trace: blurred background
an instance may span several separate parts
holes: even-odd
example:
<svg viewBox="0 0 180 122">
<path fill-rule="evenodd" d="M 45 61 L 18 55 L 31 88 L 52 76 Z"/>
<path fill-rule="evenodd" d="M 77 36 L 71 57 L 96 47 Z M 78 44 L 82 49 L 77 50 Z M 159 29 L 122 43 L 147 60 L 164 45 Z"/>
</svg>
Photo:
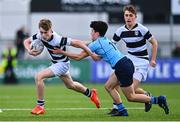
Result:
<svg viewBox="0 0 180 122">
<path fill-rule="evenodd" d="M 163 83 L 180 82 L 180 6 L 180 0 L 153 0 L 149 1 L 141 0 L 0 0 L 0 53 L 1 57 L 0 64 L 0 83 L 34 83 L 34 74 L 38 71 L 49 66 L 50 61 L 48 60 L 49 55 L 45 49 L 40 56 L 35 57 L 29 56 L 24 49 L 22 44 L 24 39 L 33 34 L 38 32 L 38 23 L 41 18 L 49 18 L 53 23 L 53 29 L 58 33 L 64 36 L 83 40 L 90 41 L 89 28 L 90 22 L 94 20 L 102 20 L 108 22 L 109 28 L 106 37 L 111 38 L 118 27 L 122 26 L 124 23 L 122 10 L 124 5 L 131 4 L 135 5 L 138 10 L 138 18 L 137 20 L 148 28 L 158 41 L 159 45 L 158 49 L 157 66 L 155 69 L 151 69 L 148 76 L 147 82 L 154 83 Z M 72 61 L 71 66 L 71 73 L 74 79 L 84 82 L 84 81 L 92 83 L 104 83 L 112 71 L 110 67 L 105 63 L 103 61 L 95 62 L 89 58 L 78 62 L 76 61 Z M 13 62 L 10 70 L 5 73 L 3 67 L 7 62 L 7 49 L 12 49 L 11 57 Z M 118 48 L 126 54 L 126 49 L 123 42 L 119 42 Z M 50 79 L 46 82 L 51 83 L 59 82 L 58 79 Z M 79 52 L 81 50 L 69 47 L 69 51 Z M 11 78 L 5 80 L 5 76 Z M 13 56 L 17 54 L 17 57 Z"/>
</svg>

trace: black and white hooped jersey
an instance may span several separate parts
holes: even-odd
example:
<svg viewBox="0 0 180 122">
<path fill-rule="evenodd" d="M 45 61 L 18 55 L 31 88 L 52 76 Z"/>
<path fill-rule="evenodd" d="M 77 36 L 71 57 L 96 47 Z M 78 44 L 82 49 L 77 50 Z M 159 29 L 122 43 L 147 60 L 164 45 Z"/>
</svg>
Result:
<svg viewBox="0 0 180 122">
<path fill-rule="evenodd" d="M 66 51 L 66 46 L 70 46 L 72 38 L 71 40 L 71 38 L 63 37 L 59 35 L 55 32 L 53 30 L 52 38 L 51 36 L 50 40 L 47 41 L 43 40 L 40 34 L 41 33 L 38 33 L 34 35 L 31 37 L 31 41 L 35 40 L 36 39 L 40 39 L 43 43 L 44 45 L 47 49 L 51 57 L 51 59 L 53 63 L 62 62 L 68 62 L 69 60 L 70 59 L 66 56 L 61 54 L 53 54 L 52 51 L 53 49 L 58 48 L 63 49 L 61 50 Z"/>
<path fill-rule="evenodd" d="M 147 49 L 146 40 L 150 41 L 149 40 L 151 39 L 152 35 L 148 29 L 146 27 L 139 23 L 138 23 L 132 28 L 134 29 L 130 30 L 125 26 L 127 25 L 121 26 L 123 27 L 118 28 L 113 37 L 113 41 L 116 42 L 117 42 L 122 39 L 126 44 L 129 55 L 130 54 L 140 58 L 147 59 L 148 61 L 149 57 Z"/>
</svg>

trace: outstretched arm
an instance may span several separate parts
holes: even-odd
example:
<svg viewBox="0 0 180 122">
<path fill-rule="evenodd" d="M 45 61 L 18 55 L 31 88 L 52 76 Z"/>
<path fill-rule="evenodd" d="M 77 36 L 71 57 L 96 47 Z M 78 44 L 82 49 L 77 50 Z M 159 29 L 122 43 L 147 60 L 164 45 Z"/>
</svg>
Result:
<svg viewBox="0 0 180 122">
<path fill-rule="evenodd" d="M 85 52 L 87 52 L 88 55 L 92 57 L 92 59 L 96 61 L 99 60 L 99 56 L 94 53 L 90 50 L 85 42 L 78 40 L 73 39 L 71 43 L 71 45 L 78 48 L 82 48 Z M 87 56 L 86 55 L 86 57 L 87 57 Z"/>
<path fill-rule="evenodd" d="M 58 48 L 54 48 L 56 49 L 52 50 L 53 53 L 58 54 L 62 54 L 68 56 L 70 58 L 78 61 L 88 56 L 89 56 L 88 53 L 83 50 L 84 51 L 80 51 L 82 52 L 78 54 L 77 53 L 67 52 L 62 50 Z"/>
</svg>

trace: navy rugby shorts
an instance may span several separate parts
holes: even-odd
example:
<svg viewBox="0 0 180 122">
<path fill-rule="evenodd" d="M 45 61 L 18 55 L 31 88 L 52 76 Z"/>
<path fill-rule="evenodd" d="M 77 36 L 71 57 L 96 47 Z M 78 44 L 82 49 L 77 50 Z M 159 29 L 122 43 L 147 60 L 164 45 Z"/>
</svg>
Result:
<svg viewBox="0 0 180 122">
<path fill-rule="evenodd" d="M 134 66 L 131 60 L 126 57 L 123 57 L 123 58 L 119 60 L 116 64 L 114 68 L 115 70 L 115 74 L 120 83 L 121 88 L 122 87 L 126 87 L 130 86 L 133 82 Z"/>
</svg>

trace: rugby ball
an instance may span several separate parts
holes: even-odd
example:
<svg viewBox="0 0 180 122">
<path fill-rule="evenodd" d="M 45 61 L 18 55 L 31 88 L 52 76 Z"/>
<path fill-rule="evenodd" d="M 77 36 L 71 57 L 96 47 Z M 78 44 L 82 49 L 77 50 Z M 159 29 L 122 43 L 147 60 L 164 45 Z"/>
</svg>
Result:
<svg viewBox="0 0 180 122">
<path fill-rule="evenodd" d="M 44 45 L 41 40 L 37 39 L 36 39 L 32 41 L 30 45 L 30 49 L 32 49 L 40 53 L 43 51 L 44 47 Z"/>
</svg>

